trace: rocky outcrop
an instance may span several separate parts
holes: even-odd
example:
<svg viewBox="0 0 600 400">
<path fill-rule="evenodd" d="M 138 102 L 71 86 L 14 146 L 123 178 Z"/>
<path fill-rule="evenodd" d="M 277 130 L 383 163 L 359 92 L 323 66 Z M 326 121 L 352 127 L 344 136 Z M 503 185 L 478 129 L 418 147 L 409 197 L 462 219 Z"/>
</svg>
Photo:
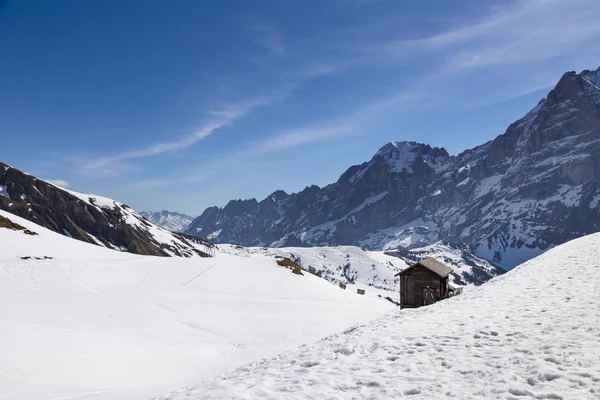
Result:
<svg viewBox="0 0 600 400">
<path fill-rule="evenodd" d="M 163 256 L 185 256 L 206 255 L 182 237 L 177 237 L 169 232 L 155 226 L 126 205 L 100 196 L 86 195 L 63 189 L 0 162 L 0 209 L 19 216 L 54 231 L 82 241 L 136 254 Z"/>
<path fill-rule="evenodd" d="M 455 156 L 449 156 L 446 150 L 412 142 L 392 142 L 381 148 L 370 161 L 350 168 L 333 184 L 320 188 L 314 185 L 292 195 L 279 191 L 261 200 L 233 200 L 223 208 L 211 207 L 191 223 L 186 232 L 203 236 L 213 235 L 220 243 L 234 243 L 249 246 L 274 246 L 357 245 L 372 249 L 396 249 L 422 247 L 441 240 L 468 245 L 475 253 L 508 269 L 554 246 L 600 229 L 600 70 L 566 73 L 551 92 L 533 109 L 494 140 Z"/>
</svg>

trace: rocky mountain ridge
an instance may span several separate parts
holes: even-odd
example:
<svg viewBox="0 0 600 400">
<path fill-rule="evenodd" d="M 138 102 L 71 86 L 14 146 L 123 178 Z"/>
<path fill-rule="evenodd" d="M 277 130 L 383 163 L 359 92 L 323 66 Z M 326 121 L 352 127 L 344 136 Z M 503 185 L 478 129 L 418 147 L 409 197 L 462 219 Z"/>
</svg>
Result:
<svg viewBox="0 0 600 400">
<path fill-rule="evenodd" d="M 600 69 L 595 71 L 571 72 L 564 74 L 553 90 L 522 118 L 509 126 L 505 133 L 482 145 L 451 157 L 444 149 L 414 142 L 391 142 L 381 148 L 370 161 L 351 167 L 334 183 L 323 187 L 312 186 L 292 195 L 279 190 L 262 200 L 232 200 L 223 208 L 209 207 L 189 225 L 186 233 L 214 237 L 221 243 L 233 243 L 248 246 L 288 247 L 295 246 L 356 245 L 375 250 L 392 250 L 427 246 L 440 240 L 465 244 L 477 254 L 506 268 L 510 268 L 554 246 L 580 236 L 600 230 Z"/>
<path fill-rule="evenodd" d="M 117 250 L 145 255 L 166 256 L 181 256 L 186 257 L 207 255 L 186 239 L 154 225 L 125 204 L 100 196 L 82 194 L 53 185 L 0 162 L 0 209 L 29 220 L 51 230 L 78 240 Z"/>
</svg>

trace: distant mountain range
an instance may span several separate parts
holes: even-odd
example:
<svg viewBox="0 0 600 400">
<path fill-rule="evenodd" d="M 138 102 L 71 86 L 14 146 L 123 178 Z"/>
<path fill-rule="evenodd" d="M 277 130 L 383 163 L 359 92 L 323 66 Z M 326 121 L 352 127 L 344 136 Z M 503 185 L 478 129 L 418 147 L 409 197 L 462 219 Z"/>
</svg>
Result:
<svg viewBox="0 0 600 400">
<path fill-rule="evenodd" d="M 151 222 L 155 225 L 164 229 L 174 232 L 181 232 L 185 230 L 189 225 L 193 221 L 194 217 L 185 214 L 164 210 L 159 212 L 145 211 L 141 211 L 140 214 Z"/>
<path fill-rule="evenodd" d="M 565 241 L 600 230 L 600 70 L 567 73 L 538 105 L 494 140 L 451 157 L 445 149 L 414 142 L 391 142 L 381 148 L 368 162 L 351 167 L 334 183 L 323 187 L 311 186 L 295 194 L 276 191 L 263 200 L 232 200 L 224 208 L 210 207 L 194 220 L 187 215 L 165 211 L 139 214 L 126 205 L 107 198 L 69 191 L 0 162 L 0 209 L 19 216 L 52 230 L 79 240 L 122 251 L 157 256 L 206 256 L 206 243 L 186 235 L 200 236 L 222 243 L 277 248 L 259 250 L 268 253 L 289 252 L 291 256 L 317 262 L 317 249 L 307 253 L 296 248 L 314 246 L 357 246 L 367 250 L 382 250 L 409 263 L 421 257 L 432 256 L 454 266 L 456 283 L 480 283 L 502 272 L 496 265 L 509 268 Z M 331 279 L 351 278 L 339 272 L 350 273 L 355 264 L 362 266 L 364 262 L 351 260 L 347 265 L 321 263 Z M 355 276 L 383 287 L 390 282 L 376 267 L 373 271 L 360 267 Z"/>
<path fill-rule="evenodd" d="M 445 149 L 414 142 L 391 142 L 381 148 L 370 161 L 351 167 L 334 183 L 324 187 L 312 186 L 292 195 L 278 190 L 262 200 L 232 200 L 223 208 L 209 207 L 187 227 L 186 233 L 213 238 L 221 243 L 232 243 L 248 246 L 288 247 L 297 246 L 356 245 L 375 250 L 389 250 L 419 248 L 442 240 L 469 248 L 478 256 L 510 268 L 554 246 L 580 236 L 600 230 L 600 69 L 595 71 L 571 72 L 564 74 L 553 90 L 522 118 L 509 126 L 505 133 L 491 141 L 451 157 Z"/>
<path fill-rule="evenodd" d="M 83 194 L 62 188 L 23 172 L 6 164 L 0 163 L 0 209 L 19 216 L 51 230 L 82 241 L 117 250 L 146 255 L 191 257 L 192 256 L 208 256 L 197 245 L 184 237 L 155 226 L 135 211 L 126 205 L 101 196 Z"/>
</svg>

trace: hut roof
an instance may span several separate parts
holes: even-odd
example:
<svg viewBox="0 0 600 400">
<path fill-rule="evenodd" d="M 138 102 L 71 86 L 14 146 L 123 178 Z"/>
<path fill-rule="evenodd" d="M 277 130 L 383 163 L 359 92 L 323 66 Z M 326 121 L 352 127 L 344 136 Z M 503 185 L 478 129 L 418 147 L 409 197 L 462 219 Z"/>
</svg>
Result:
<svg viewBox="0 0 600 400">
<path fill-rule="evenodd" d="M 442 263 L 433 258 L 428 258 L 421 260 L 415 264 L 404 270 L 396 274 L 395 276 L 401 275 L 415 267 L 419 265 L 425 267 L 438 275 L 443 278 L 449 275 L 453 270 Z"/>
</svg>

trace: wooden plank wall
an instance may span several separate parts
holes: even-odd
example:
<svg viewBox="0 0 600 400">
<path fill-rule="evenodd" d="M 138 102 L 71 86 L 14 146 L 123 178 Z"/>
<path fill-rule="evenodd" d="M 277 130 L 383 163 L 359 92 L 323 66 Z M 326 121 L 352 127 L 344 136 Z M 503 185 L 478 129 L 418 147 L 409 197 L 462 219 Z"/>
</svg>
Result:
<svg viewBox="0 0 600 400">
<path fill-rule="evenodd" d="M 423 301 L 422 292 L 422 288 L 428 286 L 436 288 L 436 300 L 439 300 L 441 295 L 440 290 L 440 286 L 441 278 L 437 275 L 428 269 L 419 265 L 409 271 L 405 274 L 401 275 L 400 284 L 401 305 L 410 305 L 405 302 L 406 296 L 410 295 L 407 293 L 408 287 L 408 279 L 405 278 L 409 276 L 414 277 L 414 297 L 415 299 L 414 306 L 421 306 Z"/>
</svg>

